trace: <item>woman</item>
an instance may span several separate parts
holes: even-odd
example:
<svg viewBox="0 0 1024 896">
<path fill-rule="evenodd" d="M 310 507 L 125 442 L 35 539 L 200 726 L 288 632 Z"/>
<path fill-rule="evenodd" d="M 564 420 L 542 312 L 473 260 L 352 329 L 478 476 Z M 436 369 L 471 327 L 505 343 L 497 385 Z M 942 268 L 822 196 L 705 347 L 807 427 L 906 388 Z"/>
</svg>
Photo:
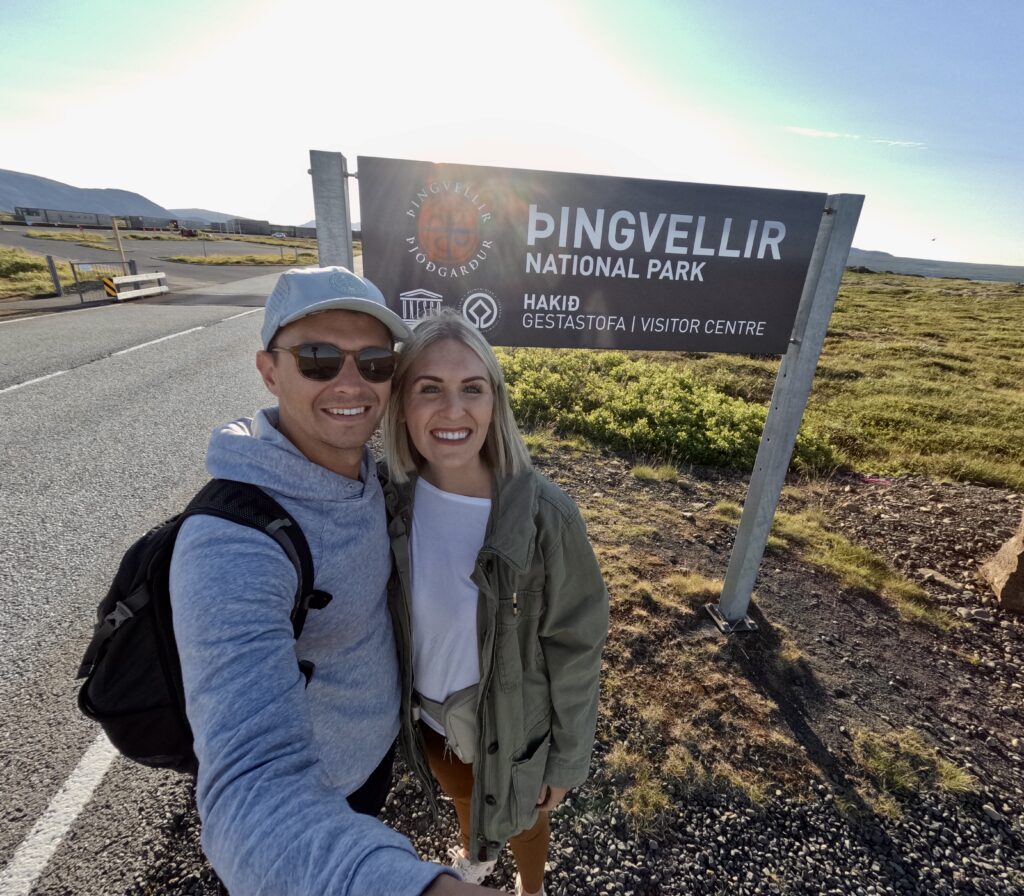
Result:
<svg viewBox="0 0 1024 896">
<path fill-rule="evenodd" d="M 492 871 L 503 843 L 508 839 L 517 865 L 516 894 L 541 894 L 549 843 L 548 813 L 587 776 L 596 720 L 601 652 L 609 624 L 607 592 L 576 505 L 559 489 L 534 470 L 512 415 L 502 371 L 487 341 L 458 314 L 448 312 L 422 321 L 403 348 L 384 425 L 392 546 L 402 587 L 397 610 L 400 628 L 411 625 L 414 714 L 420 719 L 413 740 L 425 754 L 434 778 L 456 805 L 462 846 L 452 850 L 453 866 L 469 881 L 479 883 Z"/>
</svg>

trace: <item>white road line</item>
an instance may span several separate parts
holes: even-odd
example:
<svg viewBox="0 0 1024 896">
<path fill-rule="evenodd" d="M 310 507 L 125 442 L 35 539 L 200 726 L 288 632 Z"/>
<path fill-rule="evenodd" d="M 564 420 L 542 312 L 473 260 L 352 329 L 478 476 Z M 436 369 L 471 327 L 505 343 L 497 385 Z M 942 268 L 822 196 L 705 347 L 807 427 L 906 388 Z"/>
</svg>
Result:
<svg viewBox="0 0 1024 896">
<path fill-rule="evenodd" d="M 50 317 L 65 316 L 71 314 L 106 310 L 120 306 L 116 303 L 111 304 L 99 306 L 56 311 L 46 314 L 39 314 L 26 317 L 17 317 L 6 320 L 0 320 L 0 325 L 16 323 L 31 320 Z"/>
<path fill-rule="evenodd" d="M 172 334 L 140 344 L 111 354 L 111 357 L 117 356 L 129 353 L 148 346 L 157 344 L 176 337 L 201 330 L 205 328 L 204 326 L 199 326 L 187 330 Z"/>
<path fill-rule="evenodd" d="M 230 316 L 221 320 L 220 322 L 224 322 L 236 319 L 247 315 L 256 313 L 265 310 L 262 308 L 258 308 L 250 310 Z"/>
<path fill-rule="evenodd" d="M 13 318 L 8 320 L 4 320 L 0 321 L 0 325 L 13 323 L 37 319 L 47 316 L 48 315 L 32 315 L 34 316 Z"/>
<path fill-rule="evenodd" d="M 109 357 L 122 355 L 184 335 L 202 330 L 214 324 L 209 324 L 195 327 L 159 338 L 112 353 Z M 0 389 L 0 395 L 61 375 L 70 371 L 60 370 L 15 385 Z M 224 318 L 214 323 L 221 323 L 262 311 L 262 308 L 257 308 Z M 0 896 L 6 896 L 1 889 Z M 93 309 L 80 309 L 84 310 L 95 310 Z M 22 318 L 21 320 L 34 318 Z"/>
<path fill-rule="evenodd" d="M 117 754 L 116 750 L 102 733 L 92 744 L 61 789 L 53 798 L 26 838 L 19 846 L 0 875 L 0 893 L 4 896 L 27 896 L 77 817 L 83 810 Z"/>
<path fill-rule="evenodd" d="M 55 377 L 68 372 L 65 370 L 60 370 L 15 385 L 0 389 L 0 394 L 2 394 Z"/>
</svg>

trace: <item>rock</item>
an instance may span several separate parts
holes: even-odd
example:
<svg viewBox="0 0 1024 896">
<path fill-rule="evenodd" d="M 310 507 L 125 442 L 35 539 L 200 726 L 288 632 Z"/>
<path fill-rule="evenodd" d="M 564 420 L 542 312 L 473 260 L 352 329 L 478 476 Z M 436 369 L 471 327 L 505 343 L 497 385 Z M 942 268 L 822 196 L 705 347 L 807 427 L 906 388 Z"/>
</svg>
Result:
<svg viewBox="0 0 1024 896">
<path fill-rule="evenodd" d="M 1006 822 L 1004 816 L 997 811 L 991 804 L 985 804 L 982 808 L 983 812 L 994 822 Z"/>
<path fill-rule="evenodd" d="M 995 556 L 982 565 L 980 571 L 984 579 L 991 587 L 1001 609 L 1024 614 L 1024 514 L 1016 534 L 1003 544 Z"/>
<path fill-rule="evenodd" d="M 934 582 L 956 591 L 960 591 L 962 586 L 958 583 L 934 569 L 926 568 L 919 568 L 917 571 L 922 577 L 925 582 Z"/>
</svg>

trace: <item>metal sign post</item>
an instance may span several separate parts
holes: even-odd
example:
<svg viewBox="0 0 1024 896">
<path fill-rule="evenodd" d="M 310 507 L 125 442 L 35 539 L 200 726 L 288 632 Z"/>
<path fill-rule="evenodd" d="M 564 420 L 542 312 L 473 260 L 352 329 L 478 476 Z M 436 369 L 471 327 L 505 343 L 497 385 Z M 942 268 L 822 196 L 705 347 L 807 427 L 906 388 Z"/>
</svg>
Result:
<svg viewBox="0 0 1024 896">
<path fill-rule="evenodd" d="M 316 227 L 319 265 L 324 266 L 339 265 L 353 271 L 354 260 L 347 180 L 348 174 L 345 157 L 341 153 L 311 150 L 310 157 Z"/>
<path fill-rule="evenodd" d="M 721 631 L 728 633 L 757 628 L 746 614 L 805 408 L 863 202 L 863 195 L 829 195 L 813 252 L 788 349 L 781 362 L 719 604 L 706 606 Z"/>
</svg>

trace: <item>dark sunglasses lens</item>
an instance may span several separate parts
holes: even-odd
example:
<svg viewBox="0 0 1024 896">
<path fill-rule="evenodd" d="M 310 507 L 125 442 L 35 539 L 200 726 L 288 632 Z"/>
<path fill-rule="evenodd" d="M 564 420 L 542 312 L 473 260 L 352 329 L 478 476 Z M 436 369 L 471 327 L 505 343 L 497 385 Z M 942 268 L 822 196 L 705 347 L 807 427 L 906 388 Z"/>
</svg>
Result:
<svg viewBox="0 0 1024 896">
<path fill-rule="evenodd" d="M 356 357 L 357 368 L 361 376 L 368 381 L 377 383 L 389 381 L 395 372 L 397 358 L 394 352 L 375 348 L 361 350 Z"/>
<path fill-rule="evenodd" d="M 343 357 L 337 348 L 328 344 L 305 344 L 298 347 L 298 352 L 296 358 L 299 371 L 302 375 L 312 380 L 325 381 L 332 379 L 338 374 L 343 362 Z"/>
</svg>

